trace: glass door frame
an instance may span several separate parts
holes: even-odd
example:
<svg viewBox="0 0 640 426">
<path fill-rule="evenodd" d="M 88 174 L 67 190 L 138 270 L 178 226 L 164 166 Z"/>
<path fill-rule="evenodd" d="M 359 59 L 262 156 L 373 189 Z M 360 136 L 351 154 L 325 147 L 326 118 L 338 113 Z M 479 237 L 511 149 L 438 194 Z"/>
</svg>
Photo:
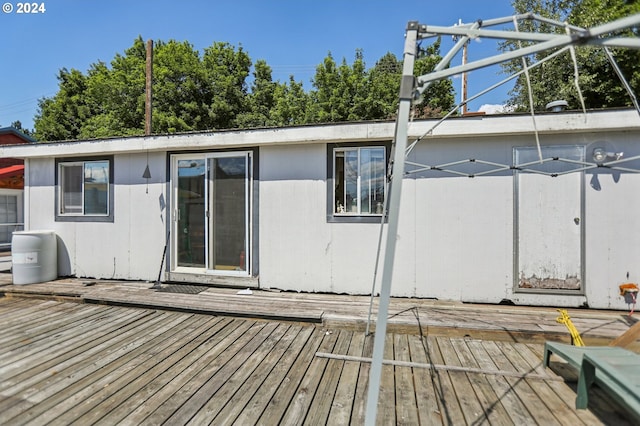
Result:
<svg viewBox="0 0 640 426">
<path fill-rule="evenodd" d="M 174 273 L 182 273 L 245 277 L 252 277 L 253 261 L 253 194 L 254 154 L 253 150 L 240 150 L 236 151 L 206 152 L 176 153 L 170 154 L 170 177 L 169 188 L 171 192 L 171 221 L 170 228 L 171 232 L 170 245 L 170 271 Z M 208 265 L 210 248 L 210 228 L 209 212 L 210 206 L 209 182 L 205 182 L 205 216 L 204 220 L 205 224 L 205 267 L 178 266 L 178 222 L 179 218 L 178 175 L 178 163 L 182 160 L 204 160 L 205 167 L 204 180 L 209 176 L 208 169 L 211 159 L 232 157 L 245 157 L 245 198 L 244 221 L 245 227 L 244 260 L 245 270 L 212 269 L 212 265 Z"/>
</svg>

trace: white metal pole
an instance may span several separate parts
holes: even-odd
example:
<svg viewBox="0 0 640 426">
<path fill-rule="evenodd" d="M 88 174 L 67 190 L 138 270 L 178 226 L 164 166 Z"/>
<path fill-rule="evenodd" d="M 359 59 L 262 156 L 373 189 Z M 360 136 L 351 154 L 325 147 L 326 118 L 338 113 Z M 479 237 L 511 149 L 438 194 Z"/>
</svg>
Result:
<svg viewBox="0 0 640 426">
<path fill-rule="evenodd" d="M 375 332 L 372 361 L 369 378 L 368 393 L 364 424 L 372 426 L 376 424 L 377 406 L 379 397 L 381 373 L 383 361 L 387 322 L 387 317 L 397 237 L 400 199 L 404 170 L 404 160 L 408 134 L 408 123 L 412 100 L 414 99 L 415 80 L 413 74 L 416 51 L 416 44 L 419 26 L 418 22 L 412 21 L 408 23 L 405 41 L 403 60 L 403 75 L 400 89 L 399 104 L 395 133 L 395 144 L 393 156 L 391 185 L 389 200 L 388 227 L 379 306 Z"/>
</svg>

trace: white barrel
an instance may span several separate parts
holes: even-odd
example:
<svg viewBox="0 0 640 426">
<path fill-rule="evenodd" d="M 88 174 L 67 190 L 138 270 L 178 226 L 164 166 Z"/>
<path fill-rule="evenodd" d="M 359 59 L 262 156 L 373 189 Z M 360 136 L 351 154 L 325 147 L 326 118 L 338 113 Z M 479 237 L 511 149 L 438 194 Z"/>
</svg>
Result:
<svg viewBox="0 0 640 426">
<path fill-rule="evenodd" d="M 57 239 L 54 231 L 15 231 L 12 236 L 12 245 L 11 249 L 12 255 L 13 284 L 19 285 L 37 283 L 54 280 L 58 277 L 57 264 Z"/>
</svg>

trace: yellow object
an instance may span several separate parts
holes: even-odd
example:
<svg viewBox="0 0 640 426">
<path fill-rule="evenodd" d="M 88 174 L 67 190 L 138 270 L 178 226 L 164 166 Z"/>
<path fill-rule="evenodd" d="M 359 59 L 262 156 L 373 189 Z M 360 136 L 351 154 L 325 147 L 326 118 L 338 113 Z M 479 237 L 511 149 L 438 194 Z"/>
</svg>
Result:
<svg viewBox="0 0 640 426">
<path fill-rule="evenodd" d="M 585 346 L 576 327 L 573 324 L 566 310 L 558 309 L 558 312 L 560 312 L 560 316 L 555 320 L 559 323 L 563 323 L 568 329 L 571 335 L 571 341 L 572 345 L 577 346 Z"/>
</svg>

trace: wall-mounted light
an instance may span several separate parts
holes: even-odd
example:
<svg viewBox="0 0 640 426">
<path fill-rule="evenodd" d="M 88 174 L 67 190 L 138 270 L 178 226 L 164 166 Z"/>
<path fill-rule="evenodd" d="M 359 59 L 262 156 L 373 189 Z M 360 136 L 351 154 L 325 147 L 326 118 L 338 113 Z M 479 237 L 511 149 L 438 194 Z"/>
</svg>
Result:
<svg viewBox="0 0 640 426">
<path fill-rule="evenodd" d="M 146 166 L 142 176 L 142 178 L 146 179 L 146 193 L 148 193 L 149 180 L 151 177 L 151 175 L 149 165 L 149 154 L 148 149 L 146 154 L 147 156 Z"/>
<path fill-rule="evenodd" d="M 593 151 L 593 160 L 599 164 L 604 162 L 609 159 L 613 159 L 618 160 L 623 157 L 624 153 L 622 152 L 610 152 L 603 148 L 595 148 Z"/>
</svg>

